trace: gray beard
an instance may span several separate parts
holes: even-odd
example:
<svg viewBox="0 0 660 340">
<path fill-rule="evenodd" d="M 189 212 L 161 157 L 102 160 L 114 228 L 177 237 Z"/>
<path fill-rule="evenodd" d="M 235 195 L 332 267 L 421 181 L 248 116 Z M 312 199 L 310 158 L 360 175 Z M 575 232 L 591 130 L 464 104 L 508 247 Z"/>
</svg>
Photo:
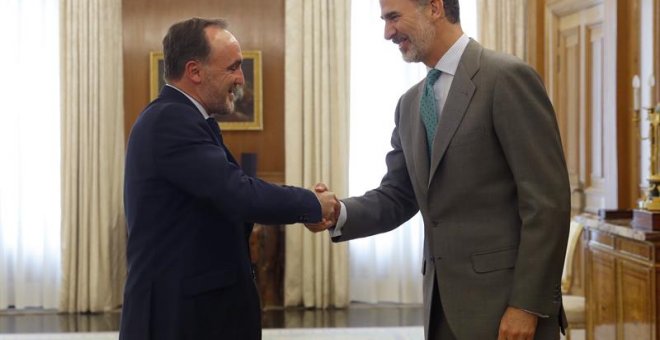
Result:
<svg viewBox="0 0 660 340">
<path fill-rule="evenodd" d="M 232 114 L 234 111 L 235 105 L 230 108 L 229 106 L 225 104 L 219 109 L 212 113 L 209 113 L 209 116 L 213 118 L 217 121 L 219 121 L 222 116 L 226 116 Z"/>
<path fill-rule="evenodd" d="M 402 53 L 402 57 L 405 62 L 411 63 L 416 62 L 420 62 L 421 60 L 420 54 L 419 51 L 415 50 L 409 50 L 408 53 Z"/>
<path fill-rule="evenodd" d="M 416 62 L 423 62 L 423 55 L 427 53 L 435 37 L 436 33 L 434 29 L 431 24 L 427 21 L 420 21 L 418 24 L 418 29 L 420 33 L 418 38 L 411 42 L 411 46 L 407 53 L 402 53 L 403 60 L 409 63 Z"/>
<path fill-rule="evenodd" d="M 235 113 L 236 102 L 242 99 L 243 95 L 244 95 L 244 91 L 242 86 L 236 86 L 233 91 L 234 95 L 233 106 L 232 104 L 230 108 L 226 103 L 216 112 L 210 113 L 209 116 L 213 118 L 217 121 L 219 121 L 221 116 L 226 116 Z"/>
</svg>

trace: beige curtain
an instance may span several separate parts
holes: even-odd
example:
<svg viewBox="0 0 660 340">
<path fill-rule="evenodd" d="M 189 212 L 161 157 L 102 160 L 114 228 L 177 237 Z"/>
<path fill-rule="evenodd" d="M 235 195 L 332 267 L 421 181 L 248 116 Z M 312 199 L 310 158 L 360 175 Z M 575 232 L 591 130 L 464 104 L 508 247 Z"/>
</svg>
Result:
<svg viewBox="0 0 660 340">
<path fill-rule="evenodd" d="M 125 220 L 123 216 L 123 167 L 124 161 L 122 39 L 121 0 L 61 0 L 62 108 L 62 284 L 60 295 L 60 312 L 95 312 L 115 308 L 121 304 L 125 269 Z"/>
<path fill-rule="evenodd" d="M 350 13 L 350 0 L 286 0 L 285 16 L 286 46 L 285 112 L 286 180 L 288 184 L 310 188 L 318 182 L 325 182 L 340 198 L 346 196 L 348 187 L 348 145 Z M 348 264 L 346 244 L 332 244 L 327 232 L 312 234 L 300 224 L 286 228 L 285 306 L 298 306 L 325 308 L 329 306 L 344 307 L 348 304 Z"/>
<path fill-rule="evenodd" d="M 487 48 L 515 55 L 523 60 L 527 60 L 526 37 L 527 0 L 477 0 L 478 27 L 480 43 Z"/>
</svg>

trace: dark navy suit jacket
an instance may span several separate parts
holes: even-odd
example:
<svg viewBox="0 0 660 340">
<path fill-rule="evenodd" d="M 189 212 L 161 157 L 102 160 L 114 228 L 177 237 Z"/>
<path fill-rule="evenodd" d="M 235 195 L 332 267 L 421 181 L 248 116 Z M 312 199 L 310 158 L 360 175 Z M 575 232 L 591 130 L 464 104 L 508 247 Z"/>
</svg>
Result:
<svg viewBox="0 0 660 340">
<path fill-rule="evenodd" d="M 312 192 L 298 188 L 270 184 L 244 174 L 222 141 L 221 134 L 210 125 L 190 100 L 176 89 L 165 86 L 158 97 L 140 115 L 132 129 L 128 143 L 125 174 L 125 208 L 128 225 L 127 263 L 128 269 L 121 323 L 120 339 L 257 339 L 261 338 L 260 305 L 251 267 L 248 239 L 253 223 L 278 224 L 319 221 L 321 217 L 320 203 Z"/>
</svg>

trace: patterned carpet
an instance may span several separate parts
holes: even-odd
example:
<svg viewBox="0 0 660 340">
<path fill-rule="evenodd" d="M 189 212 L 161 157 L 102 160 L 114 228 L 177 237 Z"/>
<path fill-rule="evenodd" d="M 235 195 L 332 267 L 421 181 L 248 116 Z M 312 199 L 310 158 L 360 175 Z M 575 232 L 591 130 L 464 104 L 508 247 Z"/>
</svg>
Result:
<svg viewBox="0 0 660 340">
<path fill-rule="evenodd" d="M 382 327 L 378 328 L 312 328 L 290 329 L 267 329 L 263 331 L 263 340 L 304 340 L 302 339 L 328 340 L 419 340 L 424 338 L 422 327 Z M 107 332 L 105 333 L 54 333 L 50 334 L 46 333 L 20 334 L 0 334 L 0 340 L 116 340 L 119 334 L 115 332 Z"/>
</svg>

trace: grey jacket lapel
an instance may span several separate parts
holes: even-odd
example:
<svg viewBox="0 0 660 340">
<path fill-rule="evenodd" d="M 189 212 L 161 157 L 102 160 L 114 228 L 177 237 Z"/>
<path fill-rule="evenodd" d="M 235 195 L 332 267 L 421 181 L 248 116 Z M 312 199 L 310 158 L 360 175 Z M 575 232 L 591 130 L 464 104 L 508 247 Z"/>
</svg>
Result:
<svg viewBox="0 0 660 340">
<path fill-rule="evenodd" d="M 444 106 L 438 125 L 434 142 L 428 183 L 429 187 L 435 172 L 441 161 L 452 138 L 462 120 L 476 88 L 471 79 L 479 68 L 479 59 L 483 48 L 477 43 L 471 40 L 468 44 L 461 58 Z"/>
</svg>

